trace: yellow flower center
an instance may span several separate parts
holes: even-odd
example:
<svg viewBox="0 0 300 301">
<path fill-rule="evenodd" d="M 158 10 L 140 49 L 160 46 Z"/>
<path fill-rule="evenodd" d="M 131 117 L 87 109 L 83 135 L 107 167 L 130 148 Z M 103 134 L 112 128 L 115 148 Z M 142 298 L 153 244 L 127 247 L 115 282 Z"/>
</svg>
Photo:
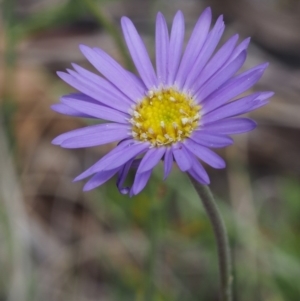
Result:
<svg viewBox="0 0 300 301">
<path fill-rule="evenodd" d="M 170 88 L 157 91 L 149 91 L 147 96 L 134 107 L 131 113 L 132 117 L 129 121 L 132 123 L 132 135 L 136 140 L 149 142 L 154 146 L 169 145 L 181 141 L 190 136 L 193 131 L 199 124 L 201 106 L 196 104 L 193 98 L 186 94 L 178 91 L 172 88 Z"/>
</svg>

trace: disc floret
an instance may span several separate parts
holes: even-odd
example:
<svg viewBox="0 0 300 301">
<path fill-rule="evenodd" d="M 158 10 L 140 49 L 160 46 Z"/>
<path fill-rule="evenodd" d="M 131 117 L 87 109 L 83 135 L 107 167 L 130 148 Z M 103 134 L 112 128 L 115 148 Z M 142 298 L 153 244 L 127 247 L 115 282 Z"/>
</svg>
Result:
<svg viewBox="0 0 300 301">
<path fill-rule="evenodd" d="M 186 93 L 180 92 L 173 88 L 149 91 L 147 96 L 142 99 L 138 104 L 132 107 L 131 116 L 133 117 L 129 120 L 132 125 L 132 135 L 136 140 L 148 142 L 155 146 L 169 145 L 183 140 L 191 135 L 191 134 L 199 124 L 201 106 L 196 104 L 195 100 Z"/>
</svg>

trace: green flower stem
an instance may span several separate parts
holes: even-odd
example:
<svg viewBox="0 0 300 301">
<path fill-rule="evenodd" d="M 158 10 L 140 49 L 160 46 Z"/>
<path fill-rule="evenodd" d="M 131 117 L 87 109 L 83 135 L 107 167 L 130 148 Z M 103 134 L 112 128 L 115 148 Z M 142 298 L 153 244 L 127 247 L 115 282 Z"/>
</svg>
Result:
<svg viewBox="0 0 300 301">
<path fill-rule="evenodd" d="M 207 213 L 213 228 L 217 244 L 218 250 L 219 264 L 221 285 L 220 292 L 221 297 L 221 301 L 232 301 L 232 282 L 233 280 L 231 259 L 228 238 L 226 230 L 225 225 L 219 211 L 213 196 L 209 187 L 200 184 L 189 175 L 191 181 L 197 192 L 202 201 L 204 207 Z"/>
<path fill-rule="evenodd" d="M 126 47 L 121 35 L 119 34 L 119 30 L 111 20 L 105 16 L 105 14 L 101 11 L 101 7 L 95 3 L 95 0 L 83 0 L 87 8 L 91 14 L 95 17 L 99 24 L 101 24 L 108 32 L 111 35 L 115 42 L 121 54 L 123 59 L 126 66 L 129 70 L 134 70 L 134 67 L 131 59 L 129 55 Z"/>
</svg>

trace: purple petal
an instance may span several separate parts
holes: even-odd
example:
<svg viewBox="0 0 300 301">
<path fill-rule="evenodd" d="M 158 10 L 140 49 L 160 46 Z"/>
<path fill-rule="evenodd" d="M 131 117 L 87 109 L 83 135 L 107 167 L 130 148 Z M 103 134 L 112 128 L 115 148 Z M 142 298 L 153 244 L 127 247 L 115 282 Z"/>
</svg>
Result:
<svg viewBox="0 0 300 301">
<path fill-rule="evenodd" d="M 75 110 L 71 108 L 66 105 L 59 103 L 60 104 L 55 104 L 51 106 L 51 109 L 61 114 L 68 115 L 76 117 L 91 118 L 95 118 L 91 116 L 80 112 Z"/>
<path fill-rule="evenodd" d="M 241 67 L 244 63 L 247 55 L 245 51 L 244 51 L 231 63 L 228 66 L 217 73 L 210 79 L 197 91 L 196 96 L 198 99 L 202 100 L 207 98 L 210 94 L 216 90 L 233 76 Z"/>
<path fill-rule="evenodd" d="M 252 130 L 256 127 L 256 123 L 252 120 L 247 118 L 232 118 L 230 119 L 226 119 L 215 122 L 203 126 L 203 130 L 208 131 L 215 132 L 219 134 L 237 134 L 247 132 Z"/>
<path fill-rule="evenodd" d="M 202 113 L 205 114 L 217 108 L 233 98 L 244 92 L 255 84 L 261 77 L 266 67 L 265 65 L 258 68 L 254 68 L 239 75 L 235 77 L 230 80 L 216 91 L 212 93 L 209 97 L 204 100 L 202 104 L 203 106 Z"/>
<path fill-rule="evenodd" d="M 210 181 L 207 183 L 202 179 L 201 174 L 198 174 L 194 169 L 190 169 L 188 172 L 195 180 L 204 185 L 209 185 Z"/>
<path fill-rule="evenodd" d="M 136 173 L 133 185 L 130 192 L 130 196 L 136 195 L 143 190 L 147 183 L 151 175 L 152 171 L 153 170 L 149 170 L 149 171 L 142 173 Z"/>
<path fill-rule="evenodd" d="M 137 173 L 142 173 L 154 168 L 158 163 L 160 161 L 166 150 L 164 147 L 159 147 L 161 148 L 153 148 L 148 151 L 147 152 L 143 158 L 141 162 L 137 171 Z"/>
<path fill-rule="evenodd" d="M 98 104 L 89 103 L 84 101 L 72 98 L 68 96 L 66 97 L 62 97 L 61 101 L 66 105 L 78 111 L 88 115 L 91 116 L 102 119 L 121 123 L 124 123 L 128 124 L 127 120 L 130 116 L 114 109 L 109 108 Z"/>
<path fill-rule="evenodd" d="M 89 78 L 84 77 L 78 73 L 70 69 L 67 69 L 68 73 L 80 82 L 90 88 L 99 93 L 99 95 L 97 99 L 103 104 L 110 107 L 123 111 L 128 110 L 129 106 L 134 103 L 133 102 L 129 100 L 125 96 L 120 93 L 119 92 L 117 88 L 112 85 L 111 86 L 103 84 L 103 85 L 93 83 Z M 103 97 L 100 99 L 98 98 Z M 108 83 L 107 80 L 106 83 Z"/>
<path fill-rule="evenodd" d="M 210 8 L 206 8 L 198 20 L 194 28 L 188 43 L 184 52 L 176 78 L 176 82 L 179 88 L 183 88 L 184 83 L 188 74 L 192 68 L 202 47 L 203 47 L 205 41 L 210 27 L 212 14 Z"/>
<path fill-rule="evenodd" d="M 129 51 L 137 69 L 142 79 L 146 86 L 149 90 L 157 85 L 157 79 L 151 62 L 145 46 L 141 38 L 131 20 L 126 17 L 122 17 L 121 22 L 124 37 L 126 41 Z"/>
<path fill-rule="evenodd" d="M 250 42 L 250 38 L 247 38 L 241 42 L 235 49 L 230 57 L 230 59 L 228 60 L 224 66 L 225 67 L 229 64 L 239 55 L 240 55 L 240 53 L 247 49 L 248 46 Z"/>
<path fill-rule="evenodd" d="M 171 171 L 173 164 L 173 157 L 172 148 L 168 147 L 165 153 L 164 160 L 164 181 L 167 178 Z"/>
<path fill-rule="evenodd" d="M 115 175 L 119 168 L 111 170 L 105 171 L 104 171 L 97 173 L 86 183 L 83 189 L 84 191 L 88 191 L 93 189 L 103 184 Z"/>
<path fill-rule="evenodd" d="M 193 84 L 198 77 L 203 68 L 213 53 L 216 47 L 220 40 L 225 28 L 222 15 L 220 16 L 217 21 L 214 27 L 208 35 L 204 45 L 201 50 L 188 75 L 184 85 L 184 89 L 189 90 L 190 90 L 193 85 Z"/>
<path fill-rule="evenodd" d="M 168 79 L 167 81 L 168 85 L 173 85 L 181 58 L 183 44 L 184 38 L 185 25 L 184 24 L 184 17 L 181 11 L 178 11 L 175 16 L 173 22 L 170 38 L 169 52 L 168 59 Z"/>
<path fill-rule="evenodd" d="M 261 103 L 262 101 L 258 98 L 260 94 L 258 93 L 254 93 L 250 95 L 231 102 L 222 106 L 215 110 L 210 112 L 202 117 L 201 121 L 203 125 L 219 120 L 226 118 L 231 117 L 238 115 L 243 114 L 251 110 L 253 106 L 257 106 L 256 105 Z"/>
<path fill-rule="evenodd" d="M 191 155 L 192 167 L 192 168 L 188 170 L 188 173 L 192 175 L 196 180 L 202 184 L 207 185 L 210 183 L 210 180 L 208 175 L 206 171 L 202 165 L 194 155 Z"/>
<path fill-rule="evenodd" d="M 60 146 L 66 148 L 74 148 L 91 147 L 101 145 L 120 140 L 124 139 L 129 137 L 129 129 L 127 125 L 115 124 L 99 124 L 101 125 L 90 126 L 71 131 L 63 134 L 54 139 L 52 143 Z"/>
<path fill-rule="evenodd" d="M 124 164 L 122 168 L 120 169 L 117 181 L 117 186 L 121 194 L 128 194 L 130 190 L 130 187 L 123 187 L 125 180 L 131 167 L 134 160 L 135 159 L 132 159 L 125 164 Z"/>
<path fill-rule="evenodd" d="M 259 97 L 258 97 L 256 102 L 251 108 L 248 112 L 252 111 L 261 107 L 267 104 L 268 102 L 269 104 L 269 98 L 273 96 L 274 94 L 275 93 L 270 91 L 268 92 L 261 92 Z"/>
<path fill-rule="evenodd" d="M 156 67 L 158 82 L 165 84 L 167 83 L 168 58 L 169 48 L 169 37 L 167 25 L 166 21 L 163 15 L 160 12 L 157 14 L 156 23 Z"/>
<path fill-rule="evenodd" d="M 92 49 L 84 45 L 80 45 L 80 49 L 85 56 L 96 69 L 100 72 L 112 83 L 121 91 L 131 99 L 135 102 L 143 97 L 145 91 L 143 86 L 137 84 L 137 82 L 128 76 L 128 72 L 106 53 L 100 49 Z"/>
<path fill-rule="evenodd" d="M 104 156 L 97 162 L 78 176 L 74 179 L 74 181 L 78 181 L 90 176 L 95 173 L 101 171 L 108 165 L 110 161 L 109 161 L 112 156 L 120 151 L 122 151 L 126 150 L 126 148 L 130 147 L 135 144 L 135 140 L 129 139 L 127 140 L 121 141 L 116 147 L 107 154 Z"/>
<path fill-rule="evenodd" d="M 109 163 L 102 169 L 107 170 L 115 168 L 116 168 L 124 164 L 136 156 L 141 154 L 145 152 L 148 148 L 149 150 L 150 143 L 136 143 L 134 144 L 129 146 L 124 150 L 122 150 L 110 156 Z"/>
<path fill-rule="evenodd" d="M 88 96 L 88 95 L 81 93 L 69 93 L 71 94 L 64 95 L 60 98 L 66 98 L 74 99 L 90 103 L 97 104 L 99 105 L 100 104 L 104 106 L 106 106 L 106 105 L 101 103 L 97 100 L 93 98 Z"/>
<path fill-rule="evenodd" d="M 93 125 L 82 128 L 76 129 L 62 134 L 56 137 L 52 142 L 54 145 L 58 145 L 62 144 L 65 140 L 75 137 L 96 132 L 100 133 L 107 130 L 113 130 L 121 128 L 126 128 L 126 126 L 125 125 L 121 125 L 114 123 L 104 123 L 106 124 L 101 124 Z M 128 130 L 128 125 L 127 128 Z"/>
<path fill-rule="evenodd" d="M 222 158 L 212 151 L 206 147 L 200 145 L 190 139 L 186 139 L 185 141 L 185 145 L 189 151 L 190 151 L 199 158 L 206 163 L 211 166 L 217 169 L 220 169 L 225 167 L 226 166 L 225 162 Z"/>
<path fill-rule="evenodd" d="M 197 143 L 207 147 L 214 148 L 219 148 L 231 145 L 233 142 L 232 138 L 229 137 L 225 135 L 217 134 L 202 130 L 195 130 L 190 138 L 190 139 L 194 140 Z"/>
<path fill-rule="evenodd" d="M 192 90 L 196 91 L 209 79 L 217 72 L 219 71 L 221 67 L 225 64 L 232 53 L 235 45 L 238 39 L 238 35 L 235 35 L 229 39 L 218 51 L 211 59 L 200 74 L 199 77 L 195 83 L 192 88 Z"/>
<path fill-rule="evenodd" d="M 263 70 L 264 70 L 268 67 L 269 63 L 267 62 L 265 63 L 263 63 L 244 72 L 236 76 L 236 78 L 240 78 L 245 76 L 249 76 L 251 74 L 256 71 Z"/>
<path fill-rule="evenodd" d="M 117 98 L 121 101 L 130 104 L 135 103 L 130 99 L 111 83 L 102 77 L 93 73 L 93 72 L 89 71 L 74 63 L 72 64 L 73 68 L 77 71 L 77 73 L 84 77 L 88 80 L 91 81 L 100 88 L 111 94 Z M 132 76 L 134 75 L 129 72 L 128 73 Z"/>
<path fill-rule="evenodd" d="M 72 75 L 62 72 L 57 72 L 57 74 L 60 78 L 71 86 L 83 93 L 100 102 L 112 108 L 114 108 L 120 111 L 127 113 L 128 109 L 128 104 L 124 102 L 121 102 L 120 99 L 116 98 L 110 93 L 98 87 L 93 83 L 90 80 L 90 82 L 84 78 L 83 77 L 79 78 L 80 75 L 74 72 L 73 74 L 78 78 L 76 78 Z"/>
<path fill-rule="evenodd" d="M 124 129 L 120 130 L 121 129 L 117 130 L 106 131 L 99 136 L 99 133 L 92 133 L 88 135 L 85 135 L 71 138 L 64 141 L 61 145 L 61 147 L 66 148 L 79 148 L 92 147 L 110 143 L 124 139 L 129 137 L 128 130 L 129 129 Z"/>
<path fill-rule="evenodd" d="M 176 162 L 180 170 L 184 172 L 191 168 L 191 164 L 190 157 L 189 153 L 187 152 L 183 144 L 179 143 L 176 143 L 178 144 L 172 146 L 172 151 Z"/>
<path fill-rule="evenodd" d="M 263 91 L 265 92 L 260 92 L 260 96 L 258 98 L 261 100 L 259 101 L 263 101 L 267 99 L 272 97 L 275 93 L 272 91 Z"/>
</svg>

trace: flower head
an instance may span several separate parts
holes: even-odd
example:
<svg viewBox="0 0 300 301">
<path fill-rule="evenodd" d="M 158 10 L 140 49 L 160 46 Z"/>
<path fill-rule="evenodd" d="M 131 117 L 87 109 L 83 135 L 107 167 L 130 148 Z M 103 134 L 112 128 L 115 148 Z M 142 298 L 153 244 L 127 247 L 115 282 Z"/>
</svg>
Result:
<svg viewBox="0 0 300 301">
<path fill-rule="evenodd" d="M 174 160 L 181 171 L 187 172 L 202 184 L 209 184 L 209 176 L 198 159 L 215 168 L 225 168 L 225 161 L 209 148 L 220 148 L 230 145 L 234 142 L 228 135 L 246 132 L 255 128 L 255 122 L 247 118 L 235 117 L 267 104 L 273 92 L 258 92 L 238 98 L 243 93 L 251 87 L 259 80 L 268 64 L 263 64 L 237 75 L 235 75 L 245 62 L 249 38 L 236 45 L 239 37 L 235 34 L 215 53 L 216 48 L 224 31 L 224 23 L 221 15 L 211 29 L 211 11 L 208 7 L 202 14 L 196 24 L 184 52 L 183 53 L 184 27 L 184 17 L 180 11 L 175 15 L 170 33 L 163 15 L 158 13 L 156 21 L 156 71 L 155 71 L 143 42 L 131 21 L 124 16 L 121 21 L 122 29 L 130 54 L 138 72 L 139 77 L 124 69 L 106 53 L 99 49 L 81 45 L 80 49 L 86 58 L 103 76 L 97 75 L 73 63 L 75 71 L 57 72 L 61 78 L 80 92 L 61 97 L 61 103 L 51 107 L 56 111 L 68 115 L 104 119 L 109 122 L 90 126 L 65 133 L 54 139 L 53 143 L 66 148 L 75 148 L 90 147 L 120 141 L 115 148 L 74 180 L 79 180 L 92 176 L 86 184 L 83 190 L 90 190 L 102 184 L 118 173 L 117 186 L 122 193 L 138 194 L 145 186 L 154 167 L 163 159 L 164 165 L 164 178 L 168 177 Z M 131 168 L 137 168 L 132 187 L 123 187 L 126 176 Z"/>
</svg>

